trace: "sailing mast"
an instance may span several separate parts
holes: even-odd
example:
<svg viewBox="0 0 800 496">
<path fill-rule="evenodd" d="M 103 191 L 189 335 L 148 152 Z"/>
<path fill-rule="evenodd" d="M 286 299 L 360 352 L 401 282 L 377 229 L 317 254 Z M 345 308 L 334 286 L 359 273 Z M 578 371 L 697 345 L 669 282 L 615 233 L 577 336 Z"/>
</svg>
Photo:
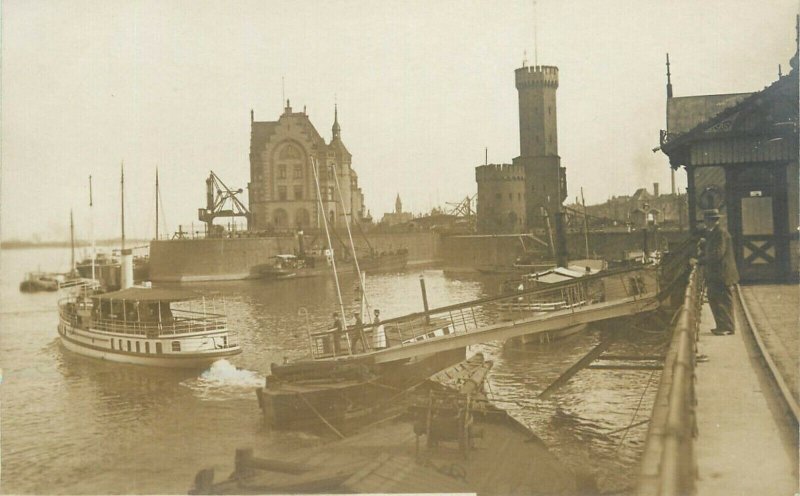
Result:
<svg viewBox="0 0 800 496">
<path fill-rule="evenodd" d="M 91 255 L 91 272 L 92 280 L 96 280 L 96 272 L 95 268 L 96 262 L 96 246 L 94 234 L 93 221 L 93 202 L 92 181 L 92 177 L 93 176 L 89 175 L 89 190 L 90 222 L 90 228 L 91 248 L 92 248 Z"/>
<path fill-rule="evenodd" d="M 352 208 L 349 214 L 344 202 L 343 196 L 338 179 L 338 172 L 335 164 L 332 164 L 336 188 L 338 192 L 343 211 L 345 214 L 345 223 L 350 243 L 351 250 L 354 260 L 356 271 L 359 277 L 359 281 L 362 293 L 362 304 L 366 304 L 367 309 L 369 309 L 369 305 L 366 299 L 365 284 L 364 276 L 360 268 L 350 226 L 352 219 Z M 368 314 L 367 317 L 371 323 L 372 321 L 372 317 Z"/>
<path fill-rule="evenodd" d="M 121 163 L 121 179 L 120 183 L 121 187 L 121 249 L 123 253 L 125 250 L 125 219 L 124 196 L 124 162 Z"/>
<path fill-rule="evenodd" d="M 74 230 L 73 211 L 74 210 L 70 209 L 70 230 L 71 252 L 71 262 L 70 275 L 74 275 L 76 271 L 75 256 L 75 251 Z"/>
<path fill-rule="evenodd" d="M 340 310 L 342 326 L 346 326 L 346 314 L 344 308 L 342 296 L 337 273 L 335 257 L 332 246 L 327 217 L 324 213 L 325 208 L 322 202 L 322 198 L 319 181 L 319 174 L 316 159 L 311 156 L 312 168 L 314 174 L 317 196 L 320 206 L 320 211 L 323 212 L 323 218 L 327 241 L 331 254 L 331 258 L 333 273 L 338 299 Z M 350 351 L 352 351 L 349 334 L 345 333 Z"/>
<path fill-rule="evenodd" d="M 159 185 L 158 168 L 156 168 L 155 183 L 155 239 L 158 240 L 159 238 Z"/>
<path fill-rule="evenodd" d="M 121 262 L 120 289 L 126 289 L 133 286 L 133 269 L 132 250 L 125 247 L 125 219 L 124 196 L 124 161 L 121 165 L 121 179 L 120 183 L 121 187 L 121 254 L 120 258 Z"/>
</svg>

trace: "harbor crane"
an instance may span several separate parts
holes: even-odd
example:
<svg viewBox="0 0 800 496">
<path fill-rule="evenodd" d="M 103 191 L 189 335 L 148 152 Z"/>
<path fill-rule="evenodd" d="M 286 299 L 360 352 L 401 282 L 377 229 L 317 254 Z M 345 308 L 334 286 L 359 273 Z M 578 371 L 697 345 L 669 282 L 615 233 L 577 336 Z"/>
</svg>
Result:
<svg viewBox="0 0 800 496">
<path fill-rule="evenodd" d="M 246 217 L 248 230 L 251 218 L 251 214 L 248 209 L 237 196 L 243 192 L 242 188 L 235 190 L 230 189 L 212 170 L 206 181 L 206 207 L 198 209 L 198 217 L 200 221 L 207 223 L 207 232 L 209 236 L 213 235 L 213 222 L 216 217 Z"/>
</svg>

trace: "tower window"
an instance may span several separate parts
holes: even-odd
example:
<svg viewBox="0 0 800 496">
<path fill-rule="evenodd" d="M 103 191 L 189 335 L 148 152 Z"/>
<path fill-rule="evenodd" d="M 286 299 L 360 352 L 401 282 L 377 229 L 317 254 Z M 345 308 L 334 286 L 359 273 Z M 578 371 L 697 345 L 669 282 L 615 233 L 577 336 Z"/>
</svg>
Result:
<svg viewBox="0 0 800 496">
<path fill-rule="evenodd" d="M 552 113 L 552 107 L 548 106 L 548 115 L 551 115 Z"/>
<path fill-rule="evenodd" d="M 300 164 L 296 164 L 295 166 L 294 164 L 294 178 L 302 178 L 303 176 L 302 166 Z"/>
<path fill-rule="evenodd" d="M 278 194 L 279 200 L 284 201 L 288 200 L 287 194 L 287 190 L 286 186 L 278 186 Z"/>
<path fill-rule="evenodd" d="M 294 199 L 297 200 L 302 200 L 303 198 L 303 187 L 298 185 L 294 186 Z"/>
<path fill-rule="evenodd" d="M 286 177 L 286 165 L 281 163 L 278 167 L 278 178 L 281 179 L 285 179 Z"/>
</svg>

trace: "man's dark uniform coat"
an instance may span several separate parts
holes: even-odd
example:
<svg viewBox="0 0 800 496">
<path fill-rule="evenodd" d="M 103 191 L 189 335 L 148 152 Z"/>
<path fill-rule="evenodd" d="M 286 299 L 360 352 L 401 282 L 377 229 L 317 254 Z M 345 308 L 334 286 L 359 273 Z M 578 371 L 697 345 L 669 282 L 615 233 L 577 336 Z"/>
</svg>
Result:
<svg viewBox="0 0 800 496">
<path fill-rule="evenodd" d="M 716 332 L 735 331 L 733 315 L 732 286 L 738 283 L 739 279 L 731 237 L 722 224 L 720 222 L 706 234 L 705 254 L 704 261 L 709 303 L 716 322 Z"/>
</svg>

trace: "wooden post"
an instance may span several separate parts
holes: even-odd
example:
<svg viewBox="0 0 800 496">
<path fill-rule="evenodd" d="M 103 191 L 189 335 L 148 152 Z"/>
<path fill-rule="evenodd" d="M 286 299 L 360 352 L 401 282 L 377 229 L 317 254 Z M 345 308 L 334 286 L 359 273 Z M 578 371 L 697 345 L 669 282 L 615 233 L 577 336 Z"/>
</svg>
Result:
<svg viewBox="0 0 800 496">
<path fill-rule="evenodd" d="M 582 186 L 580 190 L 581 192 L 581 202 L 583 207 L 584 227 L 585 249 L 585 255 L 588 260 L 590 258 L 589 251 L 588 226 L 588 222 L 587 211 L 585 203 L 585 200 Z"/>
<path fill-rule="evenodd" d="M 422 273 L 419 278 L 420 282 L 422 296 L 425 314 L 426 324 L 430 324 L 430 315 L 428 314 L 429 310 L 425 282 Z"/>
</svg>

